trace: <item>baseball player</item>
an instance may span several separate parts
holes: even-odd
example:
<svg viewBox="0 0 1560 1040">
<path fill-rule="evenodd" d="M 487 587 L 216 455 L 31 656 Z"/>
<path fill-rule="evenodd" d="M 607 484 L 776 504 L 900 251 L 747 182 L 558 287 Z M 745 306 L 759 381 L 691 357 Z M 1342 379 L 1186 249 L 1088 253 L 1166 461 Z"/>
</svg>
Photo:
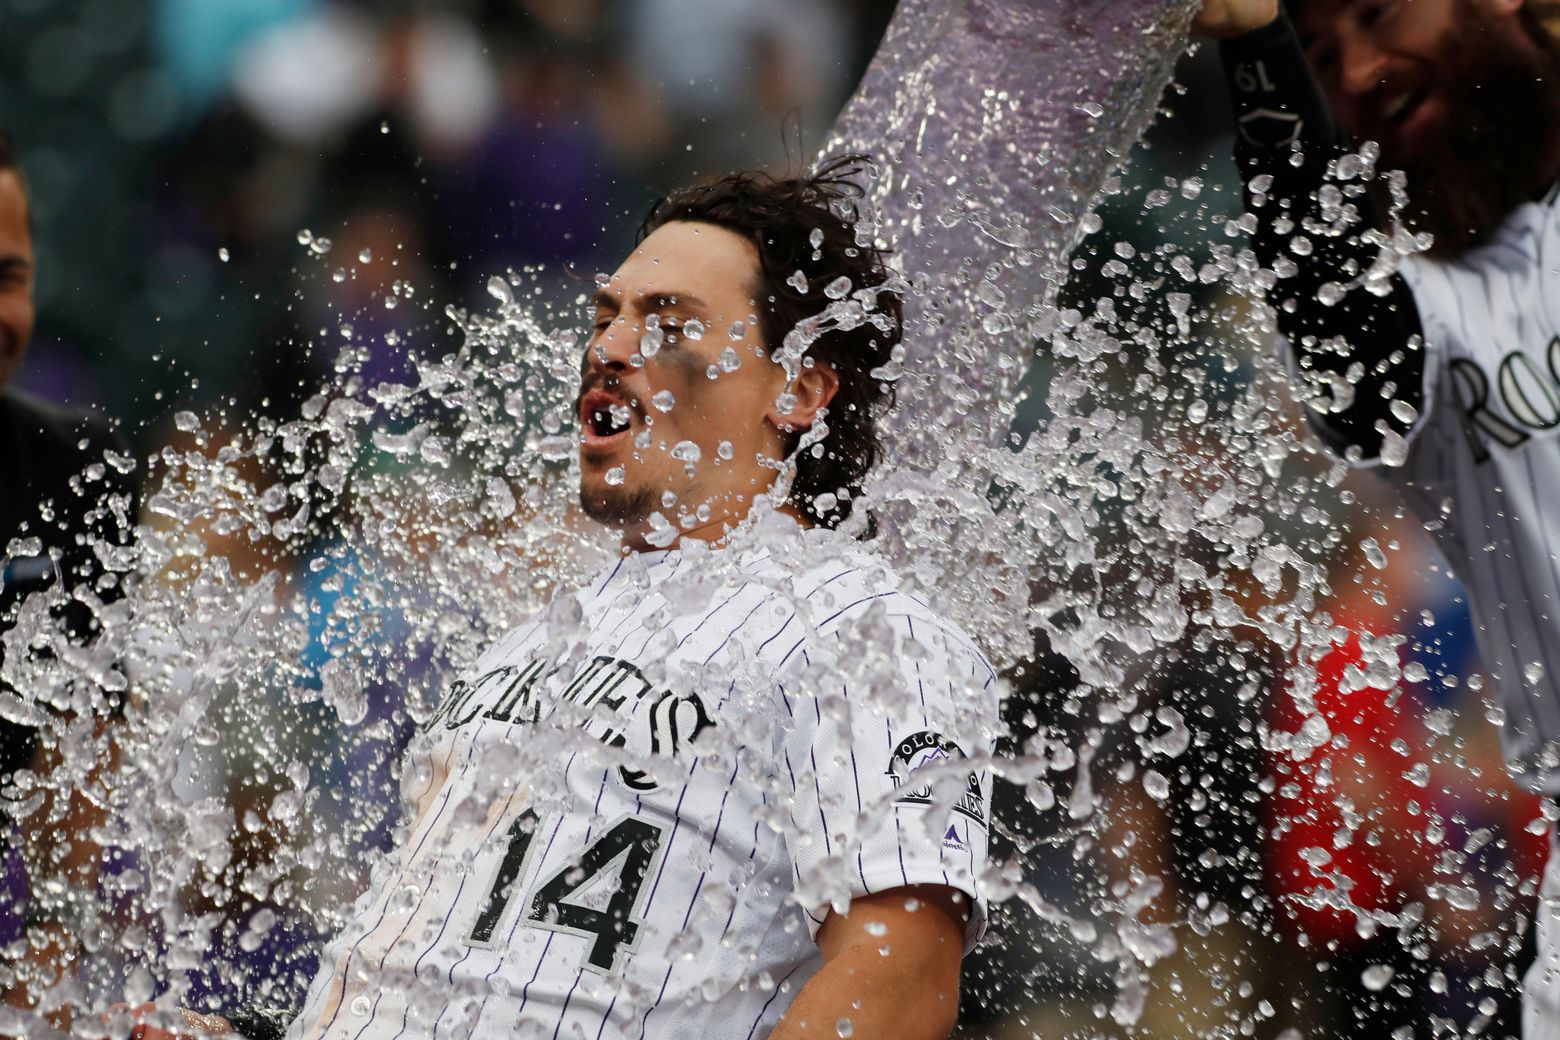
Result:
<svg viewBox="0 0 1560 1040">
<path fill-rule="evenodd" d="M 1206 0 L 1197 26 L 1219 39 L 1237 119 L 1236 156 L 1258 224 L 1255 252 L 1276 279 L 1270 292 L 1318 433 L 1348 461 L 1379 468 L 1434 534 L 1469 593 L 1482 655 L 1499 703 L 1510 768 L 1524 783 L 1549 796 L 1560 792 L 1560 536 L 1554 532 L 1560 511 L 1560 361 L 1560 43 L 1554 29 L 1554 5 L 1530 0 L 1303 0 L 1281 15 L 1274 0 Z M 1551 900 L 1560 895 L 1560 858 L 1551 855 L 1538 922 L 1540 955 L 1526 979 L 1524 1017 L 1528 1037 L 1560 1036 L 1560 929 Z M 1375 190 L 1363 186 L 1338 130 L 1355 140 L 1377 142 L 1380 168 L 1407 173 L 1406 233 L 1434 236 L 1429 250 L 1398 261 Z M 1348 206 L 1366 218 L 1351 226 L 1343 217 Z"/>
<path fill-rule="evenodd" d="M 995 675 L 977 647 L 839 528 L 878 452 L 873 422 L 887 390 L 872 374 L 899 340 L 900 305 L 878 252 L 857 243 L 850 218 L 853 167 L 843 160 L 801 179 L 739 173 L 665 198 L 650 212 L 641 244 L 595 295 L 595 328 L 583 357 L 579 395 L 581 506 L 620 534 L 622 555 L 580 591 L 563 595 L 492 648 L 448 692 L 407 753 L 405 841 L 373 869 L 372 883 L 325 956 L 289 1037 L 945 1037 L 955 1024 L 960 958 L 981 937 L 987 912 L 981 895 L 996 709 Z M 281 1036 L 288 1016 L 251 1009 L 190 1023 L 199 1030 Z M 799 324 L 822 333 L 805 352 L 790 331 Z"/>
</svg>

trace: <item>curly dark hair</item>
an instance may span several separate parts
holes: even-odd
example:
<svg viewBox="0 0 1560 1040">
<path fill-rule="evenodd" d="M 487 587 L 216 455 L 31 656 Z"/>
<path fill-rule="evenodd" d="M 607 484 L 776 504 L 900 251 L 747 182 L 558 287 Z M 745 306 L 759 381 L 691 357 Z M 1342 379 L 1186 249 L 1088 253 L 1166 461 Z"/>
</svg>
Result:
<svg viewBox="0 0 1560 1040">
<path fill-rule="evenodd" d="M 871 372 L 888 362 L 902 335 L 902 301 L 885 262 L 885 253 L 857 231 L 864 191 L 859 181 L 871 160 L 858 154 L 831 159 L 807 175 L 783 178 L 756 171 L 738 171 L 672 193 L 654 202 L 640 228 L 640 240 L 672 221 L 702 222 L 725 228 L 751 241 L 759 256 L 759 329 L 766 349 L 773 355 L 800 324 L 819 317 L 838 301 L 846 279 L 850 288 L 845 298 L 867 302 L 866 313 L 822 333 L 811 345 L 807 356 L 834 368 L 840 383 L 827 411 L 827 436 L 798 454 L 789 502 L 817 523 L 834 528 L 849 515 L 852 502 L 882 452 L 876 418 L 893 403 L 893 385 Z M 787 447 L 792 452 L 803 434 L 795 433 Z"/>
</svg>

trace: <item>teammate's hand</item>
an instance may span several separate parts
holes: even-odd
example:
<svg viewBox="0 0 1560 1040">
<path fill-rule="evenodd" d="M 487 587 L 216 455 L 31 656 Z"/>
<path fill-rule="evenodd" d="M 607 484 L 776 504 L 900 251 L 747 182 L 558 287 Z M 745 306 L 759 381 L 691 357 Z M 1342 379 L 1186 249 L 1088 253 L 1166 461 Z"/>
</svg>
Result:
<svg viewBox="0 0 1560 1040">
<path fill-rule="evenodd" d="M 152 1024 L 146 1020 L 159 1018 L 159 1009 L 153 1004 L 131 1005 L 117 1004 L 104 1017 L 108 1023 L 121 1016 L 126 1016 L 134 1023 L 128 1035 L 130 1040 L 200 1040 L 205 1037 L 233 1032 L 231 1025 L 223 1018 L 213 1015 L 202 1015 L 186 1009 L 179 1009 L 184 1023 L 176 1029 Z"/>
<path fill-rule="evenodd" d="M 1192 23 L 1192 33 L 1219 39 L 1229 39 L 1265 27 L 1278 17 L 1278 0 L 1203 0 L 1202 6 Z"/>
</svg>

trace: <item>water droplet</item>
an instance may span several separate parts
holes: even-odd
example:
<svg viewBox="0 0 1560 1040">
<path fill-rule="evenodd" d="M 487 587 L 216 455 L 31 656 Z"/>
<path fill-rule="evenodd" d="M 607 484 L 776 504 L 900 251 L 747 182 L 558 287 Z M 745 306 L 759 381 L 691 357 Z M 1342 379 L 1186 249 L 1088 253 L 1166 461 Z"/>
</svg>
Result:
<svg viewBox="0 0 1560 1040">
<path fill-rule="evenodd" d="M 551 435 L 542 438 L 538 445 L 538 451 L 543 459 L 550 462 L 565 462 L 576 452 L 576 446 L 571 437 L 559 435 Z"/>
<path fill-rule="evenodd" d="M 645 359 L 653 358 L 660 351 L 665 339 L 665 331 L 660 328 L 655 315 L 651 315 L 646 322 L 646 331 L 641 335 L 638 345 L 638 353 Z"/>
<path fill-rule="evenodd" d="M 739 320 L 732 323 L 728 331 L 728 337 L 733 341 L 739 341 L 745 338 L 747 331 L 747 327 L 745 322 Z"/>
<path fill-rule="evenodd" d="M 605 480 L 608 485 L 613 486 L 620 486 L 625 482 L 626 476 L 624 467 L 620 466 L 616 466 L 609 469 L 605 475 Z"/>
<path fill-rule="evenodd" d="M 218 250 L 218 257 L 221 262 L 226 263 L 230 261 L 230 253 L 227 247 L 220 247 Z"/>
<path fill-rule="evenodd" d="M 1545 673 L 1544 665 L 1536 660 L 1527 664 L 1523 670 L 1524 677 L 1529 685 L 1537 685 L 1542 679 Z"/>
<path fill-rule="evenodd" d="M 836 1035 L 844 1040 L 854 1035 L 854 1029 L 851 1019 L 847 1018 L 841 1018 L 836 1022 L 835 1029 Z"/>
<path fill-rule="evenodd" d="M 488 279 L 487 288 L 489 295 L 506 305 L 514 302 L 511 288 L 508 282 L 504 277 L 496 275 Z"/>
<path fill-rule="evenodd" d="M 662 412 L 669 412 L 675 405 L 675 396 L 668 390 L 663 389 L 655 393 L 651 398 L 651 402 L 655 408 Z"/>
<path fill-rule="evenodd" d="M 737 371 L 741 365 L 741 357 L 733 347 L 727 346 L 722 351 L 718 357 L 717 362 L 721 371 L 728 373 Z"/>
<path fill-rule="evenodd" d="M 1387 555 L 1374 537 L 1367 537 L 1361 541 L 1361 548 L 1367 560 L 1372 567 L 1378 570 L 1385 569 L 1388 563 Z"/>
<path fill-rule="evenodd" d="M 1316 295 L 1316 299 L 1325 306 L 1333 306 L 1340 302 L 1346 294 L 1348 288 L 1341 283 L 1329 282 L 1319 288 Z"/>
<path fill-rule="evenodd" d="M 998 311 L 986 314 L 981 320 L 981 329 L 988 334 L 995 336 L 1010 332 L 1015 328 L 1015 322 L 1010 314 Z"/>
<path fill-rule="evenodd" d="M 702 455 L 700 448 L 695 442 L 688 440 L 678 441 L 671 451 L 672 457 L 689 465 L 696 463 L 701 459 Z"/>
<path fill-rule="evenodd" d="M 1096 102 L 1084 102 L 1077 106 L 1078 110 L 1091 118 L 1098 118 L 1104 114 L 1105 110 L 1104 106 Z"/>
<path fill-rule="evenodd" d="M 1379 992 L 1389 984 L 1395 973 L 1393 968 L 1387 965 L 1376 964 L 1368 966 L 1361 974 L 1361 980 L 1368 991 Z"/>
<path fill-rule="evenodd" d="M 654 548 L 665 548 L 675 542 L 678 536 L 678 529 L 664 515 L 657 511 L 651 513 L 647 522 L 650 530 L 645 537 L 646 542 Z"/>
<path fill-rule="evenodd" d="M 690 319 L 683 324 L 682 331 L 683 336 L 688 340 L 695 341 L 701 340 L 705 334 L 706 330 L 706 326 L 701 322 L 696 319 Z"/>
<path fill-rule="evenodd" d="M 1165 801 L 1170 795 L 1170 786 L 1168 780 L 1163 774 L 1153 769 L 1149 769 L 1144 772 L 1143 779 L 1143 785 L 1146 792 L 1157 801 Z"/>
</svg>

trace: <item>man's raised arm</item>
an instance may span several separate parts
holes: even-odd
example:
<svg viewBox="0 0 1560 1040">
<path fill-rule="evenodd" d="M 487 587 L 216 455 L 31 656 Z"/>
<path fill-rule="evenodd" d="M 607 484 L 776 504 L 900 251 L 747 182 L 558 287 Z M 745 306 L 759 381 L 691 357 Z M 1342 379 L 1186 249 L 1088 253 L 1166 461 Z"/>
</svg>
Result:
<svg viewBox="0 0 1560 1040">
<path fill-rule="evenodd" d="M 1235 115 L 1235 161 L 1244 183 L 1246 207 L 1257 218 L 1252 243 L 1263 268 L 1279 276 L 1267 294 L 1277 313 L 1278 327 L 1291 344 L 1301 379 L 1316 385 L 1335 403 L 1332 411 L 1319 417 L 1319 428 L 1340 451 L 1356 446 L 1364 459 L 1380 455 L 1388 432 L 1404 437 L 1423 408 L 1424 353 L 1416 338 L 1422 329 L 1412 295 L 1401 275 L 1391 274 L 1383 296 L 1357 284 L 1381 253 L 1384 218 L 1362 180 L 1335 181 L 1328 170 L 1349 152 L 1308 65 L 1297 34 L 1274 0 L 1207 0 L 1193 29 L 1217 38 Z M 1343 219 L 1345 207 L 1353 207 L 1356 219 Z M 1342 195 L 1343 186 L 1356 186 L 1358 193 Z M 1392 408 L 1394 400 L 1412 408 Z"/>
</svg>

